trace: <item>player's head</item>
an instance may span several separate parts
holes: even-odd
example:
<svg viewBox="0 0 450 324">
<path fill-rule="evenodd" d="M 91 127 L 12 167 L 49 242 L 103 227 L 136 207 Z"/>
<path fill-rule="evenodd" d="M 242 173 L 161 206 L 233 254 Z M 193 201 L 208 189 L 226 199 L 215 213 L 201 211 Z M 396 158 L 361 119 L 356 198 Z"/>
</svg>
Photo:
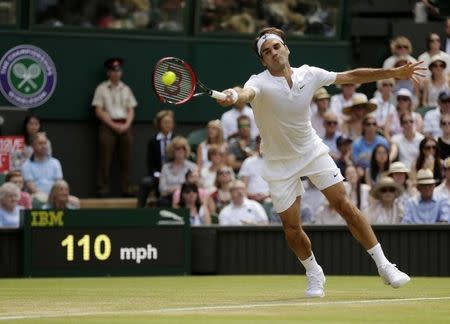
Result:
<svg viewBox="0 0 450 324">
<path fill-rule="evenodd" d="M 281 57 L 280 63 L 284 64 L 287 60 L 290 53 L 288 48 L 285 42 L 285 35 L 283 31 L 279 29 L 272 27 L 265 27 L 259 32 L 258 37 L 256 37 L 253 43 L 253 48 L 255 52 L 265 66 L 270 65 L 271 63 L 272 56 L 274 52 L 280 55 Z"/>
</svg>

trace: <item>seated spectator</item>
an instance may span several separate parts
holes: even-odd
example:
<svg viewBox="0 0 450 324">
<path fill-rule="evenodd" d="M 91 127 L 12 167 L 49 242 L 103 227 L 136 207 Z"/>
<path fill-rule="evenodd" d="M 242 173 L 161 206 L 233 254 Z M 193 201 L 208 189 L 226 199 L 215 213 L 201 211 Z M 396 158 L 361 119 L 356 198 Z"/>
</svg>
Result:
<svg viewBox="0 0 450 324">
<path fill-rule="evenodd" d="M 412 45 L 410 41 L 407 37 L 403 36 L 399 36 L 390 41 L 391 56 L 386 59 L 383 63 L 383 68 L 390 68 L 394 67 L 399 57 L 406 56 L 411 63 L 415 63 L 418 61 L 410 55 L 412 52 Z"/>
<path fill-rule="evenodd" d="M 442 178 L 442 164 L 440 159 L 437 145 L 437 141 L 432 137 L 428 135 L 420 142 L 419 147 L 419 154 L 417 160 L 413 163 L 411 173 L 410 175 L 413 183 L 416 178 L 416 174 L 417 170 L 423 169 L 427 169 L 431 170 L 434 175 L 434 179 L 439 183 L 441 182 Z"/>
<path fill-rule="evenodd" d="M 359 176 L 363 176 L 365 171 L 370 165 L 370 161 L 372 153 L 376 146 L 380 144 L 385 146 L 389 150 L 389 144 L 387 140 L 382 136 L 377 133 L 377 124 L 375 118 L 369 115 L 363 119 L 363 129 L 362 136 L 353 142 L 352 147 L 353 153 L 352 159 L 358 169 Z"/>
<path fill-rule="evenodd" d="M 256 125 L 252 108 L 245 104 L 240 104 L 234 106 L 229 110 L 222 115 L 221 119 L 221 123 L 223 128 L 224 138 L 229 141 L 229 139 L 233 137 L 238 135 L 238 117 L 243 116 L 248 116 L 250 123 L 250 137 L 255 138 L 260 133 Z"/>
<path fill-rule="evenodd" d="M 235 180 L 230 186 L 231 198 L 231 202 L 223 208 L 219 215 L 219 225 L 263 225 L 268 224 L 268 217 L 263 207 L 257 202 L 247 198 L 245 183 L 239 180 Z"/>
<path fill-rule="evenodd" d="M 405 203 L 405 215 L 402 222 L 405 224 L 421 224 L 448 223 L 450 216 L 450 208 L 449 201 L 435 196 L 434 191 L 436 180 L 434 179 L 432 171 L 428 169 L 420 169 L 417 173 L 417 188 L 420 194 L 417 197 L 411 198 Z"/>
<path fill-rule="evenodd" d="M 341 134 L 338 130 L 338 119 L 336 114 L 330 111 L 323 114 L 323 122 L 324 134 L 322 137 L 323 142 L 328 146 L 330 150 L 329 153 L 331 157 L 335 160 L 339 158 L 340 154 L 337 147 L 336 141 Z"/>
<path fill-rule="evenodd" d="M 231 168 L 227 166 L 221 166 L 217 171 L 215 186 L 217 188 L 208 198 L 208 208 L 211 215 L 218 215 L 225 206 L 230 203 L 231 199 L 230 185 L 235 178 L 235 174 Z"/>
<path fill-rule="evenodd" d="M 326 199 L 322 192 L 314 185 L 308 177 L 304 177 L 303 179 L 302 177 L 302 186 L 303 184 L 304 191 L 301 197 L 301 205 L 305 204 L 306 205 L 310 207 L 312 211 L 316 211 L 323 202 L 327 200 Z M 314 222 L 314 213 L 313 212 L 313 217 L 310 222 Z M 303 215 L 301 219 L 304 219 Z"/>
<path fill-rule="evenodd" d="M 239 178 L 245 183 L 247 190 L 247 194 L 249 199 L 255 200 L 262 204 L 270 201 L 270 195 L 269 188 L 267 182 L 263 179 L 261 175 L 264 161 L 263 160 L 261 150 L 260 152 L 261 137 L 257 135 L 256 142 L 256 154 L 252 156 L 245 159 L 243 163 L 239 172 Z"/>
<path fill-rule="evenodd" d="M 5 182 L 10 182 L 16 184 L 20 190 L 20 194 L 21 196 L 19 200 L 18 205 L 22 206 L 25 209 L 31 209 L 32 207 L 32 199 L 29 193 L 25 191 L 24 190 L 24 180 L 21 172 L 19 171 L 11 171 L 6 175 L 5 180 Z"/>
<path fill-rule="evenodd" d="M 26 160 L 32 155 L 33 151 L 31 144 L 32 138 L 39 132 L 43 132 L 43 130 L 40 118 L 36 115 L 30 114 L 25 117 L 22 128 L 22 133 L 24 137 L 25 144 L 23 154 L 23 160 Z M 48 140 L 48 153 L 51 157 L 52 153 L 52 148 L 50 140 Z"/>
<path fill-rule="evenodd" d="M 191 183 L 185 182 L 181 188 L 181 197 L 179 203 L 179 208 L 185 208 L 189 209 L 190 215 L 190 226 L 207 225 L 211 224 L 211 218 L 206 204 L 201 201 L 199 193 L 199 189 L 195 183 Z"/>
<path fill-rule="evenodd" d="M 440 157 L 443 161 L 444 160 L 449 157 L 450 157 L 450 114 L 443 114 L 445 115 L 441 115 L 440 124 L 440 125 L 442 132 L 442 136 L 439 137 L 437 143 L 439 151 Z"/>
<path fill-rule="evenodd" d="M 341 93 L 336 94 L 331 97 L 330 104 L 330 110 L 334 112 L 338 117 L 341 121 L 346 119 L 343 113 L 343 107 L 347 107 L 352 105 L 354 97 L 362 94 L 355 91 L 361 85 L 355 84 L 343 84 L 341 85 L 336 85 L 337 88 L 340 89 Z"/>
<path fill-rule="evenodd" d="M 22 208 L 18 203 L 20 196 L 20 189 L 14 184 L 9 182 L 5 182 L 0 188 L 0 228 L 20 228 L 20 211 Z"/>
<path fill-rule="evenodd" d="M 373 103 L 377 106 L 376 110 L 372 113 L 376 120 L 378 125 L 385 135 L 390 133 L 386 129 L 386 123 L 391 120 L 396 112 L 395 105 L 392 103 L 396 101 L 395 100 L 393 92 L 393 88 L 395 84 L 395 80 L 391 78 L 377 81 L 377 87 L 379 94 L 369 101 Z"/>
<path fill-rule="evenodd" d="M 184 182 L 187 171 L 197 169 L 196 164 L 188 160 L 190 153 L 190 147 L 185 137 L 177 136 L 172 140 L 167 149 L 168 162 L 163 164 L 160 176 L 159 185 L 160 198 L 158 201 L 158 206 L 171 206 L 173 193 L 178 189 L 179 189 Z"/>
<path fill-rule="evenodd" d="M 364 210 L 368 207 L 369 203 L 369 196 L 370 188 L 367 184 L 361 183 L 360 179 L 358 176 L 356 168 L 353 166 L 349 166 L 345 171 L 344 176 L 345 174 L 345 180 L 344 184 L 346 191 L 348 195 L 352 201 L 360 210 Z"/>
<path fill-rule="evenodd" d="M 402 132 L 402 126 L 400 121 L 400 117 L 406 113 L 412 114 L 414 121 L 414 127 L 417 132 L 422 132 L 423 128 L 423 120 L 420 114 L 414 111 L 415 107 L 412 101 L 412 94 L 410 90 L 406 89 L 400 89 L 396 94 L 397 103 L 396 106 L 396 114 L 394 114 L 392 119 L 388 121 L 388 123 L 385 128 L 389 131 L 389 138 L 394 135 Z"/>
<path fill-rule="evenodd" d="M 208 156 L 208 149 L 213 145 L 218 145 L 222 152 L 227 152 L 228 147 L 228 143 L 226 141 L 224 137 L 223 130 L 221 124 L 219 120 L 213 120 L 208 122 L 207 127 L 207 134 L 206 139 L 199 144 L 197 148 L 197 167 L 201 170 L 203 166 L 208 167 L 210 163 Z"/>
<path fill-rule="evenodd" d="M 417 191 L 415 187 L 411 183 L 409 177 L 410 169 L 405 166 L 405 164 L 399 161 L 391 163 L 387 175 L 391 177 L 397 184 L 401 186 L 403 190 L 401 194 L 397 199 L 401 204 L 404 208 L 405 203 L 408 199 L 417 195 Z"/>
<path fill-rule="evenodd" d="M 450 157 L 449 157 L 444 160 L 443 165 L 445 171 L 444 175 L 446 176 L 440 185 L 436 187 L 435 192 L 436 196 L 446 200 L 450 202 Z"/>
<path fill-rule="evenodd" d="M 351 138 L 344 136 L 346 135 L 342 135 L 337 138 L 336 143 L 337 148 L 339 152 L 339 156 L 338 157 L 335 161 L 340 170 L 343 175 L 345 174 L 345 171 L 348 166 L 353 165 L 352 156 L 352 145 L 353 141 Z"/>
<path fill-rule="evenodd" d="M 209 165 L 201 168 L 200 175 L 201 181 L 203 184 L 203 188 L 210 194 L 216 190 L 215 184 L 217 172 L 221 166 L 225 165 L 225 154 L 218 145 L 212 144 L 208 150 L 208 155 Z"/>
<path fill-rule="evenodd" d="M 390 177 L 382 177 L 372 189 L 370 193 L 375 200 L 368 208 L 363 211 L 371 225 L 372 224 L 400 224 L 404 215 L 403 205 L 396 199 L 402 194 L 403 188 Z"/>
<path fill-rule="evenodd" d="M 408 89 L 412 94 L 412 101 L 415 107 L 419 104 L 420 92 L 420 88 L 418 83 L 414 82 L 410 79 L 395 79 L 395 84 L 393 88 L 393 91 L 396 95 L 400 89 Z M 394 68 L 398 68 L 405 65 L 415 63 L 407 56 L 400 56 L 402 57 L 398 57 L 395 63 Z"/>
<path fill-rule="evenodd" d="M 342 113 L 347 117 L 344 122 L 341 128 L 343 134 L 355 140 L 361 136 L 363 132 L 363 122 L 367 115 L 374 111 L 377 107 L 374 103 L 368 102 L 367 97 L 363 94 L 358 94 L 354 96 L 351 106 L 347 106 L 342 109 Z"/>
<path fill-rule="evenodd" d="M 243 115 L 237 118 L 238 131 L 238 135 L 230 139 L 229 144 L 229 150 L 227 160 L 227 164 L 231 166 L 235 172 L 238 172 L 243 162 L 246 158 L 255 154 L 256 144 L 255 139 L 250 136 L 250 129 L 251 121 L 247 116 Z"/>
<path fill-rule="evenodd" d="M 370 166 L 366 169 L 365 174 L 365 183 L 371 187 L 373 187 L 389 168 L 390 162 L 388 149 L 382 144 L 378 144 L 373 150 L 370 162 Z"/>
<path fill-rule="evenodd" d="M 153 191 L 156 197 L 159 197 L 159 180 L 163 163 L 168 162 L 167 153 L 167 148 L 172 140 L 175 136 L 174 130 L 175 126 L 174 115 L 173 111 L 169 110 L 162 110 L 156 114 L 154 121 L 154 125 L 157 131 L 157 132 L 149 141 L 147 145 L 147 154 L 146 158 L 147 176 L 141 179 L 138 196 L 138 207 L 146 207 L 148 196 Z"/>
<path fill-rule="evenodd" d="M 435 138 L 442 136 L 442 128 L 439 127 L 440 123 L 441 115 L 450 114 L 450 90 L 445 92 L 441 92 L 438 97 L 438 107 L 429 111 L 425 114 L 424 121 L 424 133 L 432 136 Z"/>
<path fill-rule="evenodd" d="M 412 113 L 408 112 L 403 114 L 400 118 L 402 128 L 402 132 L 394 135 L 391 139 L 390 159 L 395 160 L 397 159 L 403 163 L 408 166 L 412 166 L 413 163 L 417 158 L 419 154 L 419 146 L 424 137 L 423 135 L 415 130 L 415 121 Z"/>
<path fill-rule="evenodd" d="M 47 204 L 43 205 L 42 209 L 58 209 L 56 210 L 65 209 L 80 209 L 79 199 L 77 203 L 70 199 L 70 189 L 68 183 L 64 180 L 57 180 L 53 185 L 49 194 Z"/>
<path fill-rule="evenodd" d="M 205 202 L 208 196 L 208 192 L 203 187 L 200 176 L 198 170 L 199 169 L 190 169 L 186 172 L 185 179 L 185 180 L 183 184 L 194 184 L 197 186 L 197 190 L 199 194 L 200 201 L 203 203 Z M 181 196 L 181 187 L 180 187 L 173 193 L 172 200 L 172 206 L 173 208 L 177 208 L 179 204 Z"/>
<path fill-rule="evenodd" d="M 321 88 L 317 90 L 314 94 L 313 100 L 313 104 L 311 107 L 311 123 L 313 127 L 316 131 L 320 138 L 325 135 L 324 121 L 324 114 L 329 111 L 330 103 L 330 96 L 325 88 L 321 86 Z"/>
<path fill-rule="evenodd" d="M 428 67 L 431 72 L 430 76 L 426 77 L 422 82 L 422 90 L 421 105 L 428 107 L 438 107 L 438 97 L 441 92 L 448 92 L 450 89 L 450 81 L 446 72 L 445 71 L 447 63 L 444 58 L 440 55 L 436 55 L 432 57 Z"/>
<path fill-rule="evenodd" d="M 346 222 L 344 218 L 329 204 L 328 200 L 324 200 L 322 205 L 318 208 L 315 214 L 315 220 L 314 224 L 319 225 L 346 225 Z"/>
<path fill-rule="evenodd" d="M 48 155 L 48 140 L 45 133 L 39 132 L 32 138 L 31 145 L 33 149 L 33 153 L 28 160 L 26 160 L 22 166 L 22 174 L 25 181 L 25 185 L 29 193 L 35 196 L 40 200 L 42 199 L 46 200 L 53 185 L 56 181 L 63 178 L 62 168 L 59 160 Z"/>
<path fill-rule="evenodd" d="M 445 58 L 446 66 L 446 71 L 445 69 L 446 74 L 450 74 L 450 56 L 440 49 L 441 45 L 441 41 L 440 36 L 436 33 L 429 33 L 426 40 L 426 46 L 427 50 L 418 57 L 418 62 L 422 61 L 424 66 L 429 66 L 432 57 L 436 55 L 440 55 Z M 428 76 L 432 73 L 429 71 L 424 71 L 421 73 L 427 72 L 426 75 Z"/>
</svg>

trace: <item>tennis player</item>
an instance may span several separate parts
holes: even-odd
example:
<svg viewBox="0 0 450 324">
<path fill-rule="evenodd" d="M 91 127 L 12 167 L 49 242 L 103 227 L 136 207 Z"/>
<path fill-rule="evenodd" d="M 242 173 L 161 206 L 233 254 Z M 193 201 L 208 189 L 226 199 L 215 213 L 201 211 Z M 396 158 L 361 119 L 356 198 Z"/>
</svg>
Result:
<svg viewBox="0 0 450 324">
<path fill-rule="evenodd" d="M 331 72 L 315 67 L 304 65 L 298 68 L 292 68 L 289 61 L 290 49 L 286 46 L 284 32 L 271 26 L 261 30 L 258 37 L 254 41 L 254 49 L 266 70 L 257 75 L 252 75 L 243 88 L 237 87 L 225 90 L 227 98 L 217 102 L 224 107 L 234 104 L 250 103 L 254 111 L 255 119 L 262 138 L 261 148 L 264 154 L 263 178 L 268 182 L 275 209 L 280 215 L 288 244 L 305 268 L 308 282 L 305 293 L 306 297 L 324 297 L 325 276 L 321 267 L 316 260 L 311 248 L 311 242 L 299 223 L 298 218 L 300 211 L 301 196 L 304 191 L 300 177 L 307 176 L 329 201 L 331 206 L 344 218 L 352 234 L 372 257 L 385 284 L 398 288 L 410 281 L 410 277 L 401 271 L 385 257 L 383 250 L 367 220 L 346 195 L 340 171 L 328 153 L 329 149 L 322 141 L 311 126 L 309 107 L 315 91 L 321 87 L 333 84 L 360 84 L 388 78 L 411 79 L 416 82 L 421 75 L 420 71 L 424 69 L 418 63 L 390 69 L 375 69 L 363 68 L 339 73 Z"/>
</svg>

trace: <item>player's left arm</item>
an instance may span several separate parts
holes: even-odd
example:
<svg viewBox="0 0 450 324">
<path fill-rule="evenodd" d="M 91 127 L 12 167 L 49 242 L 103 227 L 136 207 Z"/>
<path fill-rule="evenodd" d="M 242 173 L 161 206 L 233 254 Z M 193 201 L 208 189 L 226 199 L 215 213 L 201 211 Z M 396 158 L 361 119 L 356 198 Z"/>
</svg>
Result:
<svg viewBox="0 0 450 324">
<path fill-rule="evenodd" d="M 427 68 L 421 66 L 423 62 L 418 62 L 416 63 L 409 63 L 400 67 L 387 69 L 377 68 L 360 68 L 343 72 L 337 73 L 335 84 L 359 84 L 373 82 L 379 80 L 390 78 L 394 78 L 403 80 L 410 79 L 415 83 L 419 84 L 420 78 L 426 76 L 420 71 L 425 71 Z"/>
</svg>

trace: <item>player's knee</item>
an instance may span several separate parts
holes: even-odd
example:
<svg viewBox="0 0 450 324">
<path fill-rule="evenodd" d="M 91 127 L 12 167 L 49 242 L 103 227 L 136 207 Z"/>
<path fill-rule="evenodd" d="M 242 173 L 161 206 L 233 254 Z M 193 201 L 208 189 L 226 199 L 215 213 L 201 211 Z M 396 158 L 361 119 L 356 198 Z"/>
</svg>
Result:
<svg viewBox="0 0 450 324">
<path fill-rule="evenodd" d="M 298 236 L 300 236 L 302 230 L 299 224 L 295 224 L 289 223 L 291 224 L 283 224 L 286 240 L 289 242 L 297 240 Z"/>
<path fill-rule="evenodd" d="M 353 224 L 357 222 L 359 217 L 359 215 L 356 208 L 353 203 L 349 198 L 345 197 L 345 198 L 337 200 L 332 205 L 335 210 L 345 219 L 347 223 Z"/>
</svg>

